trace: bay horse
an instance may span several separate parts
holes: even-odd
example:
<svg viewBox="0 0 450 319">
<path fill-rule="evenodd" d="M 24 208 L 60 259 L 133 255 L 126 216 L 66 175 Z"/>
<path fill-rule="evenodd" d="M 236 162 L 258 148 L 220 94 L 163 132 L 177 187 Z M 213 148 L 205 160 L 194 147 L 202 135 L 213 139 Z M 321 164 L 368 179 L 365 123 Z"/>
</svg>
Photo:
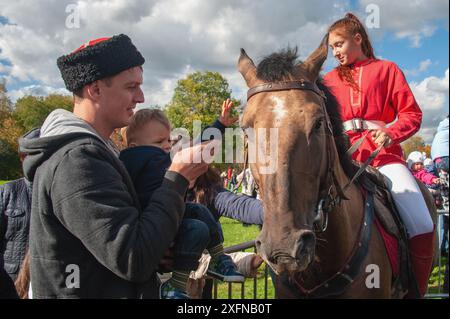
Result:
<svg viewBox="0 0 450 319">
<path fill-rule="evenodd" d="M 318 80 L 321 68 L 327 57 L 327 40 L 325 37 L 320 46 L 303 62 L 297 63 L 297 50 L 288 48 L 265 58 L 256 66 L 242 48 L 237 67 L 249 88 L 247 102 L 240 124 L 243 130 L 253 129 L 255 139 L 248 142 L 255 143 L 265 134 L 266 145 L 258 149 L 266 153 L 275 146 L 268 136 L 271 128 L 277 128 L 278 134 L 275 170 L 271 173 L 264 172 L 258 155 L 255 163 L 250 163 L 251 170 L 259 189 L 264 208 L 264 222 L 262 230 L 256 241 L 257 251 L 276 275 L 275 286 L 278 298 L 390 298 L 402 297 L 395 294 L 392 286 L 393 274 L 383 240 L 373 221 L 373 201 L 369 195 L 365 196 L 358 182 L 349 182 L 358 169 L 346 153 L 349 144 L 342 128 L 342 122 L 335 99 Z M 267 129 L 260 134 L 260 128 Z"/>
</svg>

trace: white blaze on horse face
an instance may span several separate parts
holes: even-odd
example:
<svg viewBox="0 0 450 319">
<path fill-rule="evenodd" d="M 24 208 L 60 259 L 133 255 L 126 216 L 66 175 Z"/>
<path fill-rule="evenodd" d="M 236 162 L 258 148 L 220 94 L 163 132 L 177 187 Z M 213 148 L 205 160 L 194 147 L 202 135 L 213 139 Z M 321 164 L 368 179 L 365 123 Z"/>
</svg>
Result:
<svg viewBox="0 0 450 319">
<path fill-rule="evenodd" d="M 275 117 L 275 126 L 278 127 L 281 125 L 281 122 L 286 115 L 287 113 L 287 111 L 285 107 L 284 101 L 278 97 L 274 96 L 271 97 L 271 98 L 275 105 L 274 106 L 272 110 L 273 113 Z"/>
</svg>

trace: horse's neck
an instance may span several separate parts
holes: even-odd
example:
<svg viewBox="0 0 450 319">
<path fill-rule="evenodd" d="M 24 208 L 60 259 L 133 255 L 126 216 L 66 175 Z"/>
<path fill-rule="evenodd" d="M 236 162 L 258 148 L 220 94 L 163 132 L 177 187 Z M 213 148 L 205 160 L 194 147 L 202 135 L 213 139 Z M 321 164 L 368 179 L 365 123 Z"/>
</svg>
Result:
<svg viewBox="0 0 450 319">
<path fill-rule="evenodd" d="M 355 246 L 359 232 L 363 216 L 364 200 L 359 188 L 353 184 L 346 189 L 345 195 L 350 200 L 342 200 L 340 205 L 336 206 L 329 214 L 328 227 L 326 231 L 318 236 L 316 256 L 317 259 L 311 270 L 312 274 L 308 274 L 305 278 L 310 278 L 313 282 L 327 279 L 342 269 L 346 264 Z M 338 162 L 334 170 L 337 181 L 341 187 L 347 184 L 349 180 Z"/>
</svg>

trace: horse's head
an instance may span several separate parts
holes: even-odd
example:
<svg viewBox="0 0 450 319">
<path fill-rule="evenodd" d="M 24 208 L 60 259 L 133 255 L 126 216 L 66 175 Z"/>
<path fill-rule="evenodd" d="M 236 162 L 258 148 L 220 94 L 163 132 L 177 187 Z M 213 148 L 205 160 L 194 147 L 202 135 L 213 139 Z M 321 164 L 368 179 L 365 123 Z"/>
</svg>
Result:
<svg viewBox="0 0 450 319">
<path fill-rule="evenodd" d="M 289 49 L 269 56 L 262 60 L 257 67 L 242 48 L 238 68 L 250 89 L 247 105 L 240 124 L 244 130 L 251 129 L 253 138 L 249 136 L 249 143 L 266 144 L 257 146 L 256 162 L 249 164 L 259 188 L 264 205 L 264 223 L 262 231 L 256 242 L 258 251 L 269 265 L 278 273 L 286 272 L 293 273 L 304 271 L 315 258 L 316 235 L 312 227 L 318 215 L 317 210 L 320 199 L 324 197 L 323 192 L 328 185 L 327 174 L 331 161 L 327 154 L 327 146 L 330 136 L 329 123 L 321 90 L 316 85 L 320 70 L 327 56 L 327 46 L 325 38 L 321 45 L 302 63 L 296 64 L 296 50 Z M 271 159 L 273 168 L 268 170 L 263 157 Z M 275 128 L 278 135 L 276 140 L 271 140 L 269 135 L 277 133 L 269 128 Z M 289 85 L 295 86 L 294 90 Z"/>
</svg>

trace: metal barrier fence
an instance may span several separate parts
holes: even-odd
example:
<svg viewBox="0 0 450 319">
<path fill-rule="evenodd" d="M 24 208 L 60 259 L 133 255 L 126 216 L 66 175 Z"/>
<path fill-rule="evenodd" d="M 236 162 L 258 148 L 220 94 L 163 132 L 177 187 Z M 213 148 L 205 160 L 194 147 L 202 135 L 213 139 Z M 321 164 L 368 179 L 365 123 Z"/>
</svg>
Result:
<svg viewBox="0 0 450 319">
<path fill-rule="evenodd" d="M 444 266 L 448 267 L 448 256 L 446 265 L 442 265 L 442 257 L 440 251 L 438 254 L 438 283 L 437 292 L 428 292 L 425 296 L 425 298 L 449 298 L 449 293 L 444 291 L 444 281 L 448 279 L 448 270 L 444 275 Z M 251 241 L 225 248 L 223 252 L 230 253 L 244 251 L 253 248 L 253 252 L 256 252 L 255 241 Z M 445 235 L 442 230 L 443 217 L 449 215 L 448 210 L 438 210 L 439 217 L 437 226 L 438 230 L 438 235 L 440 239 Z M 241 289 L 240 293 L 241 299 L 245 299 L 245 283 L 228 283 L 228 299 L 232 299 L 232 285 L 240 285 Z M 269 274 L 268 267 L 265 265 L 264 272 L 264 299 L 268 299 L 268 280 Z M 256 276 L 253 280 L 253 299 L 257 299 L 258 285 Z M 217 279 L 213 281 L 213 298 L 217 300 L 218 284 Z M 447 230 L 447 240 L 449 235 Z"/>
<path fill-rule="evenodd" d="M 226 253 L 231 253 L 249 250 L 250 249 L 256 253 L 255 241 L 250 241 L 244 243 L 225 248 L 224 251 Z M 243 283 L 228 283 L 228 299 L 232 299 L 232 288 L 234 284 L 240 286 L 240 298 L 245 300 L 245 282 Z M 264 299 L 268 299 L 268 291 L 269 279 L 268 281 L 269 275 L 268 266 L 264 266 Z M 253 299 L 257 299 L 258 287 L 258 280 L 257 275 L 253 280 Z M 217 300 L 218 290 L 218 281 L 214 279 L 213 286 L 213 298 Z"/>
<path fill-rule="evenodd" d="M 448 286 L 448 268 L 445 272 L 445 267 L 449 268 L 448 267 L 448 254 L 447 257 L 447 261 L 446 265 L 443 265 L 442 261 L 442 255 L 440 251 L 438 253 L 438 260 L 437 264 L 438 270 L 438 284 L 436 292 L 430 292 L 430 286 L 425 298 L 449 298 L 449 292 L 444 292 L 444 288 L 443 290 L 445 279 L 447 282 L 447 288 Z M 449 210 L 438 210 L 438 219 L 437 226 L 439 241 L 439 245 L 438 249 L 440 250 L 440 243 L 445 235 L 447 236 L 447 244 L 449 236 L 448 229 L 447 227 L 446 233 L 447 234 L 443 233 L 443 229 L 444 216 L 449 216 Z"/>
</svg>

